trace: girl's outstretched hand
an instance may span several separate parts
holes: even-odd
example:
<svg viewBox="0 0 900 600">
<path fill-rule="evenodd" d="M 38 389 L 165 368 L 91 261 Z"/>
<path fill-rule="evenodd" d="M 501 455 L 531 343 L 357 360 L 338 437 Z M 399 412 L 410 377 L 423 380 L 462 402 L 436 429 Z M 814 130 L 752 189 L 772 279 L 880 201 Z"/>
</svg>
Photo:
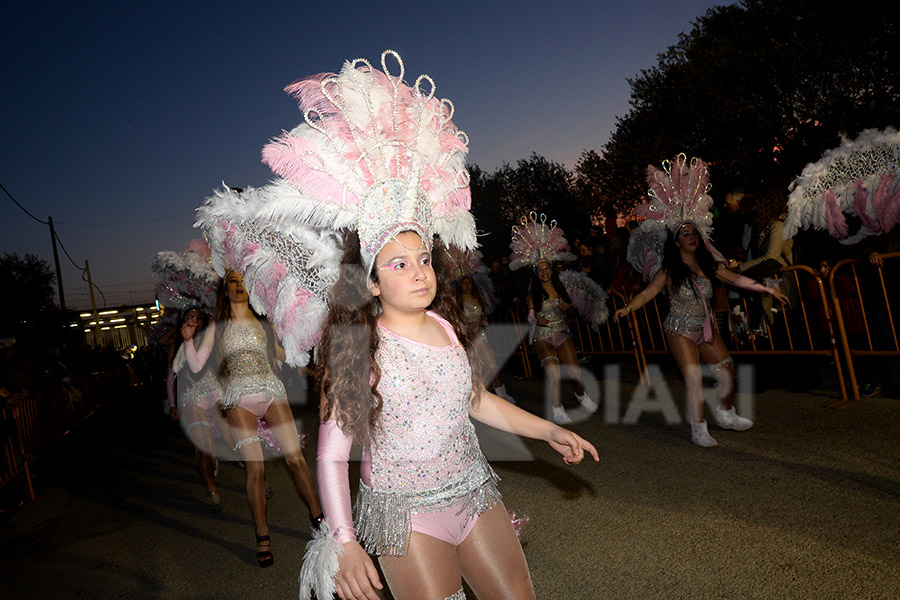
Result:
<svg viewBox="0 0 900 600">
<path fill-rule="evenodd" d="M 348 542 L 343 545 L 343 552 L 338 561 L 339 569 L 334 581 L 340 600 L 379 600 L 379 595 L 374 591 L 383 589 L 376 569 L 371 559 L 358 542 Z"/>
<path fill-rule="evenodd" d="M 551 437 L 547 440 L 551 447 L 562 455 L 564 462 L 570 465 L 574 465 L 581 462 L 586 452 L 590 454 L 596 462 L 599 462 L 599 456 L 596 450 L 592 444 L 573 432 L 558 426 L 555 426 L 551 433 Z"/>
</svg>

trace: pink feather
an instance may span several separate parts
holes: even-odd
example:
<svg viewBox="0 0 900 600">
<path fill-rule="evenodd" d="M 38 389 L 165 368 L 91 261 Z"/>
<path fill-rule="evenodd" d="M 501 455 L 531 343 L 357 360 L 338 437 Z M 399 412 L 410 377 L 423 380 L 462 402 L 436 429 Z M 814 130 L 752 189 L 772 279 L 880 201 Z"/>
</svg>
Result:
<svg viewBox="0 0 900 600">
<path fill-rule="evenodd" d="M 848 226 L 846 220 L 839 207 L 839 200 L 832 191 L 827 191 L 824 198 L 826 209 L 825 214 L 827 227 L 829 232 L 833 237 L 840 238 L 846 237 L 848 233 Z"/>
</svg>

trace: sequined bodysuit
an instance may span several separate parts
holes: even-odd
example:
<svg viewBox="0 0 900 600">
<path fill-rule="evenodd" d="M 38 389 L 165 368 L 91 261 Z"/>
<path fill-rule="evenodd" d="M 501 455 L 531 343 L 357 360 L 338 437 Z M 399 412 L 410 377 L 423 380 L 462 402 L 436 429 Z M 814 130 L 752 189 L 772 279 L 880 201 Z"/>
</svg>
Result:
<svg viewBox="0 0 900 600">
<path fill-rule="evenodd" d="M 222 336 L 223 371 L 226 375 L 225 384 L 225 391 L 222 402 L 223 409 L 232 409 L 240 405 L 243 398 L 256 397 L 267 406 L 274 401 L 286 400 L 286 393 L 283 383 L 273 372 L 268 360 L 267 347 L 267 335 L 264 329 L 244 326 L 228 320 Z M 250 412 L 259 413 L 258 409 Z"/>
<path fill-rule="evenodd" d="M 447 331 L 452 343 L 444 347 L 433 347 L 407 339 L 379 326 L 380 341 L 376 357 L 382 372 L 378 388 L 383 402 L 377 437 L 366 451 L 371 461 L 368 478 L 364 467 L 355 509 L 355 527 L 358 538 L 367 551 L 374 554 L 400 556 L 405 554 L 410 530 L 410 514 L 443 510 L 458 505 L 458 512 L 474 518 L 501 500 L 496 486 L 497 478 L 481 451 L 468 411 L 472 382 L 468 359 L 448 323 L 434 313 L 429 312 Z"/>
<path fill-rule="evenodd" d="M 687 281 L 675 291 L 670 285 L 667 289 L 670 304 L 669 311 L 664 321 L 663 328 L 666 333 L 688 337 L 698 344 L 702 342 L 711 343 L 712 327 L 711 312 L 709 302 L 713 295 L 712 282 L 707 278 L 698 278 Z"/>
<path fill-rule="evenodd" d="M 463 311 L 463 317 L 466 322 L 471 324 L 473 323 L 477 325 L 481 322 L 483 311 L 482 307 L 478 304 L 471 303 L 463 301 L 462 305 Z"/>
<path fill-rule="evenodd" d="M 188 377 L 188 382 L 184 391 L 181 397 L 183 403 L 188 406 L 200 407 L 204 410 L 208 410 L 217 404 L 222 395 L 222 387 L 214 374 L 212 369 L 206 369 L 202 376 L 197 380 L 193 380 Z"/>
<path fill-rule="evenodd" d="M 538 321 L 542 318 L 547 320 L 547 325 L 537 325 L 535 329 L 534 340 L 551 343 L 558 347 L 561 343 L 554 343 L 554 341 L 558 342 L 561 337 L 559 334 L 564 334 L 568 335 L 569 330 L 565 315 L 559 307 L 562 298 L 543 299 L 540 312 L 535 315 Z"/>
</svg>

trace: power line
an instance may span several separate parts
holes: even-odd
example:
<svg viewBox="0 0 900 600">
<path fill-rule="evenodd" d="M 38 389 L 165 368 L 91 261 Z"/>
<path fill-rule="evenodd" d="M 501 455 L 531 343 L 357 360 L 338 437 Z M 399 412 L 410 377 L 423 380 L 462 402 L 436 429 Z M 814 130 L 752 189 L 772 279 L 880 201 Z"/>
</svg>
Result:
<svg viewBox="0 0 900 600">
<path fill-rule="evenodd" d="M 59 245 L 63 250 L 63 251 L 66 256 L 74 266 L 82 271 L 85 271 L 85 267 L 82 267 L 76 264 L 66 249 L 58 235 L 54 229 L 54 236 Z"/>
<path fill-rule="evenodd" d="M 49 221 L 44 221 L 38 218 L 31 213 L 15 199 L 15 198 L 0 182 L 0 187 L 15 204 L 26 214 L 34 220 L 40 223 L 45 225 L 49 225 Z"/>
</svg>

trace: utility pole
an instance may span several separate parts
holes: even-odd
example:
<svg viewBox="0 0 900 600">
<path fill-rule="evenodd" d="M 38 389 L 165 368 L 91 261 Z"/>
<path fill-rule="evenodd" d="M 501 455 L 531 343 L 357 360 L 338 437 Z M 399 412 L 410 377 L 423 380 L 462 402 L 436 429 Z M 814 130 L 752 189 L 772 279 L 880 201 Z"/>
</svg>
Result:
<svg viewBox="0 0 900 600">
<path fill-rule="evenodd" d="M 94 330 L 95 346 L 103 347 L 102 338 L 100 331 L 99 317 L 96 305 L 95 296 L 92 282 L 91 273 L 88 260 L 86 258 L 85 263 L 85 267 L 89 286 L 93 317 L 95 325 Z"/>
<path fill-rule="evenodd" d="M 58 289 L 60 308 L 62 311 L 66 311 L 66 305 L 61 271 L 57 243 L 57 239 L 52 217 L 48 217 L 48 221 L 51 237 L 53 253 L 55 265 Z"/>
</svg>

